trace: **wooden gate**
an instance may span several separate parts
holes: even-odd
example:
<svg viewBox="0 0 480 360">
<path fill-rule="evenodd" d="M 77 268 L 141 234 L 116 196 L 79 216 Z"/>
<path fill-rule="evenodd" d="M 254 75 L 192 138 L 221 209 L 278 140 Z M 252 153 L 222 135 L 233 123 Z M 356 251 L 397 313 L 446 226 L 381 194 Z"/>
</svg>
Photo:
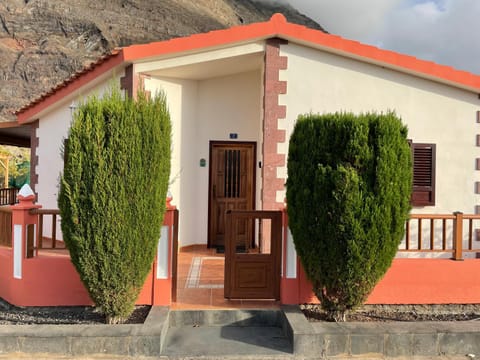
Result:
<svg viewBox="0 0 480 360">
<path fill-rule="evenodd" d="M 224 297 L 231 299 L 273 299 L 278 300 L 280 296 L 281 245 L 282 241 L 282 211 L 258 211 L 228 210 L 226 214 L 225 267 L 225 276 Z"/>
</svg>

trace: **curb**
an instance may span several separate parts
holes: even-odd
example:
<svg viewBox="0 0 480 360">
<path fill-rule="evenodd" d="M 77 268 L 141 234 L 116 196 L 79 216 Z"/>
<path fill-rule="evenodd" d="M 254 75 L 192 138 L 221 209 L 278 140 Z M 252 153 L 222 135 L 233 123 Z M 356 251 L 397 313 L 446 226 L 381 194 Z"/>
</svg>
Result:
<svg viewBox="0 0 480 360">
<path fill-rule="evenodd" d="M 436 322 L 432 321 L 418 322 L 379 322 L 363 323 L 359 322 L 343 323 L 309 322 L 297 306 L 284 306 L 282 309 L 286 318 L 287 330 L 286 334 L 292 343 L 295 355 L 302 355 L 306 357 L 323 357 L 338 356 L 342 357 L 355 356 L 391 357 L 432 356 L 464 356 L 468 354 L 480 354 L 480 321 Z"/>
<path fill-rule="evenodd" d="M 205 326 L 270 326 L 279 327 L 292 346 L 292 355 L 285 354 L 284 358 L 299 359 L 313 359 L 334 357 L 338 359 L 356 357 L 368 358 L 457 357 L 469 354 L 480 354 L 480 321 L 436 322 L 397 322 L 341 323 L 309 322 L 304 316 L 298 306 L 282 306 L 280 310 L 236 310 L 170 311 L 168 307 L 152 307 L 144 324 L 130 325 L 0 325 L 0 359 L 11 354 L 22 354 L 27 356 L 40 353 L 54 356 L 83 357 L 110 356 L 167 358 L 162 352 L 169 327 L 194 325 Z M 233 354 L 226 356 L 208 356 L 203 359 L 229 358 L 256 359 L 269 359 L 272 357 L 260 355 L 237 356 Z M 196 359 L 195 354 L 184 358 Z"/>
<path fill-rule="evenodd" d="M 96 354 L 139 356 L 158 356 L 161 352 L 161 347 L 168 329 L 169 307 L 152 307 L 144 324 L 126 325 L 10 325 L 0 326 L 0 354 L 23 353 L 29 354 L 34 353 L 57 354 L 73 356 L 82 356 Z"/>
</svg>

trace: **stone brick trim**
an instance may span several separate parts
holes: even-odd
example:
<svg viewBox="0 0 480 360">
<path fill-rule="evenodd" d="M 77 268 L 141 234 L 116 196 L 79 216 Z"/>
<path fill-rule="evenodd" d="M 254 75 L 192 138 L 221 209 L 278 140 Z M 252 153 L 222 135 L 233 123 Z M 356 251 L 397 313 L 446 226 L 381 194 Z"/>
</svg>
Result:
<svg viewBox="0 0 480 360">
<path fill-rule="evenodd" d="M 120 78 L 120 89 L 125 90 L 128 97 L 132 98 L 136 98 L 138 89 L 144 89 L 144 85 L 145 75 L 141 74 L 135 75 L 134 69 L 134 65 L 132 64 L 125 68 L 125 76 Z M 151 97 L 149 93 L 147 93 L 147 97 Z"/>
<path fill-rule="evenodd" d="M 39 138 L 37 132 L 38 127 L 39 129 L 39 119 L 31 123 L 30 136 L 31 149 L 30 154 L 30 186 L 35 193 L 35 188 L 38 183 L 38 175 L 36 172 L 36 166 L 38 165 L 39 159 L 37 151 L 39 144 Z"/>
<path fill-rule="evenodd" d="M 120 89 L 125 90 L 127 95 L 131 98 L 135 98 L 136 96 L 137 91 L 139 83 L 139 81 L 138 77 L 134 75 L 134 65 L 132 64 L 125 68 L 125 76 L 121 77 L 120 80 Z"/>
<path fill-rule="evenodd" d="M 277 168 L 286 166 L 286 155 L 278 153 L 278 144 L 285 142 L 286 136 L 285 130 L 279 129 L 278 120 L 286 117 L 286 106 L 279 104 L 279 95 L 287 92 L 287 81 L 280 81 L 280 71 L 287 69 L 288 60 L 286 56 L 280 56 L 280 45 L 289 43 L 288 41 L 276 38 L 266 40 L 264 64 L 263 132 L 263 164 L 264 162 L 262 177 L 263 192 L 262 197 L 263 205 L 263 209 L 268 210 L 275 210 L 283 207 L 283 203 L 277 202 L 276 196 L 278 191 L 282 191 L 284 188 L 285 179 L 277 177 Z"/>
</svg>

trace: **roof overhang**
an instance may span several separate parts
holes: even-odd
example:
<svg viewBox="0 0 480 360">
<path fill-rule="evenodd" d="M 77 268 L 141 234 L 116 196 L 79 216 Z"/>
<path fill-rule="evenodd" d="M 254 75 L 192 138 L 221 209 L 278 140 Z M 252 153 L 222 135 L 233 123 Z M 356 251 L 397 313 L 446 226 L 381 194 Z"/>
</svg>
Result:
<svg viewBox="0 0 480 360">
<path fill-rule="evenodd" d="M 66 103 L 70 103 L 75 100 L 90 89 L 94 87 L 106 79 L 111 78 L 128 64 L 124 63 L 121 51 L 116 50 L 110 54 L 101 58 L 96 62 L 58 85 L 55 88 L 16 112 L 18 124 L 24 124 L 32 122 L 49 112 L 53 109 Z"/>
<path fill-rule="evenodd" d="M 15 121 L 9 122 L 0 122 L 0 145 L 7 145 L 30 148 L 31 130 L 31 126 L 27 124 L 28 125 L 21 125 Z"/>
<path fill-rule="evenodd" d="M 166 77 L 182 79 L 201 80 L 258 70 L 262 68 L 265 46 L 264 42 L 255 42 L 257 43 L 246 44 L 225 48 L 217 49 L 206 52 L 185 54 L 181 56 L 168 57 L 154 61 L 135 63 L 135 72 L 154 77 Z"/>
<path fill-rule="evenodd" d="M 160 74 L 160 67 L 163 76 L 168 73 L 167 68 L 171 69 L 170 76 L 177 76 L 181 73 L 192 72 L 186 76 L 199 77 L 199 70 L 221 71 L 214 69 L 215 65 L 221 64 L 222 52 L 226 55 L 223 59 L 224 65 L 235 65 L 235 57 L 241 57 L 247 54 L 233 54 L 234 49 L 257 47 L 267 39 L 277 37 L 292 42 L 390 69 L 476 93 L 480 93 L 480 75 L 474 74 L 413 57 L 374 47 L 292 23 L 288 23 L 283 15 L 275 13 L 269 21 L 265 22 L 233 27 L 232 28 L 147 44 L 129 46 L 118 50 L 67 80 L 48 93 L 16 112 L 19 124 L 33 121 L 52 109 L 56 104 L 70 101 L 97 82 L 112 74 L 118 68 L 122 68 L 135 63 L 135 71 L 154 76 Z M 217 52 L 216 64 L 206 58 Z M 194 66 L 193 60 L 196 56 L 199 66 Z M 201 56 L 205 57 L 201 66 Z"/>
</svg>

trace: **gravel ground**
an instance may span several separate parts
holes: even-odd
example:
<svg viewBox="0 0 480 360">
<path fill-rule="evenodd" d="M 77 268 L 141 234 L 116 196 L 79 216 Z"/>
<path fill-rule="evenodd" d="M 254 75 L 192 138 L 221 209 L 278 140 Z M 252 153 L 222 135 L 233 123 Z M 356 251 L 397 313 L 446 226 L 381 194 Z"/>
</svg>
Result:
<svg viewBox="0 0 480 360">
<path fill-rule="evenodd" d="M 367 322 L 378 321 L 382 322 L 397 321 L 478 321 L 480 326 L 480 304 L 468 304 L 462 305 L 453 304 L 449 305 L 366 305 L 347 315 L 347 321 L 354 321 Z M 87 306 L 57 307 L 17 307 L 10 304 L 0 298 L 0 325 L 44 324 L 105 324 L 105 318 L 95 307 Z M 326 315 L 319 305 L 304 304 L 299 306 L 306 317 L 311 321 L 326 321 Z M 151 306 L 137 306 L 125 324 L 140 324 L 144 322 L 150 310 Z"/>
<path fill-rule="evenodd" d="M 347 321 L 354 321 L 367 322 L 378 321 L 382 322 L 395 321 L 404 321 L 408 322 L 417 321 L 478 321 L 480 327 L 480 304 L 469 304 L 463 305 L 451 304 L 449 305 L 366 305 L 347 315 Z M 311 321 L 326 321 L 326 315 L 319 305 L 301 305 L 301 308 L 306 317 Z"/>
<path fill-rule="evenodd" d="M 16 307 L 0 299 L 0 325 L 44 324 L 105 324 L 105 318 L 95 307 L 87 306 L 59 307 Z M 132 314 L 125 323 L 128 324 L 140 324 L 144 322 L 150 310 L 150 306 L 137 306 Z"/>
</svg>

